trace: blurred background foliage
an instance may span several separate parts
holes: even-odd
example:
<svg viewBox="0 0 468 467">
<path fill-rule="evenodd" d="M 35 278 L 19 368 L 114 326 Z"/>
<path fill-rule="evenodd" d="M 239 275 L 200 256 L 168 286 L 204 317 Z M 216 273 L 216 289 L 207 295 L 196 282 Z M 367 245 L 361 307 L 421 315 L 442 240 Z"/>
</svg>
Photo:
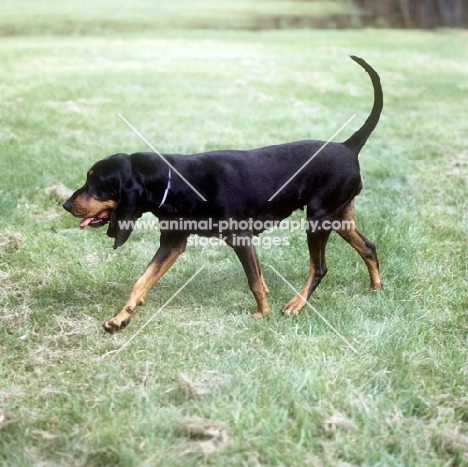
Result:
<svg viewBox="0 0 468 467">
<path fill-rule="evenodd" d="M 468 2 L 465 0 L 352 0 L 352 2 L 360 11 L 365 24 L 376 26 L 415 28 L 456 27 L 462 27 L 468 25 Z"/>
</svg>

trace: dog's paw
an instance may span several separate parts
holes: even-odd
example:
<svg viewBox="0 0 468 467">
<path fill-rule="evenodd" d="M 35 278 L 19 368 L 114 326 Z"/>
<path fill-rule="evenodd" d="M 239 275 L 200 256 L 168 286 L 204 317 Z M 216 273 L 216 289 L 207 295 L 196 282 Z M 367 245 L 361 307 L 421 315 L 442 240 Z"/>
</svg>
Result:
<svg viewBox="0 0 468 467">
<path fill-rule="evenodd" d="M 292 307 L 286 306 L 282 308 L 281 313 L 285 316 L 297 316 L 301 313 L 299 312 L 302 310 L 297 307 Z"/>
<path fill-rule="evenodd" d="M 295 316 L 299 315 L 301 311 L 304 307 L 306 303 L 305 299 L 300 296 L 296 295 L 295 297 L 282 308 L 281 313 L 285 316 Z"/>
<path fill-rule="evenodd" d="M 123 329 L 129 324 L 131 319 L 130 316 L 127 317 L 122 320 L 117 316 L 103 323 L 103 328 L 106 332 L 111 334 L 119 330 Z"/>
<path fill-rule="evenodd" d="M 271 310 L 269 306 L 268 306 L 264 308 L 263 309 L 259 308 L 257 310 L 252 316 L 253 319 L 257 320 L 261 318 L 267 317 L 270 314 Z"/>
</svg>

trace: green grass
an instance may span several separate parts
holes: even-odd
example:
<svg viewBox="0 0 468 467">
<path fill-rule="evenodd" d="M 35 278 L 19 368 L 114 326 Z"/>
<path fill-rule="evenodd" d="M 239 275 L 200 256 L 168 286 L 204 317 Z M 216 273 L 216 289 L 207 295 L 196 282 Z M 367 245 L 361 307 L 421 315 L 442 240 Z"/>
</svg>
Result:
<svg viewBox="0 0 468 467">
<path fill-rule="evenodd" d="M 467 36 L 465 32 L 321 31 L 204 31 L 187 29 L 76 35 L 18 35 L 1 39 L 0 112 L 0 239 L 17 239 L 17 248 L 0 245 L 0 464 L 8 466 L 187 466 L 194 465 L 237 466 L 353 465 L 412 466 L 466 465 L 468 449 L 467 348 L 468 323 L 467 198 Z M 284 319 L 278 312 L 292 293 L 267 265 L 276 267 L 295 287 L 302 287 L 308 269 L 304 234 L 291 234 L 291 247 L 258 250 L 274 311 L 270 319 L 255 322 L 250 316 L 255 304 L 240 265 L 230 249 L 191 247 L 154 288 L 126 331 L 110 336 L 103 333 L 101 323 L 119 309 L 157 247 L 157 233 L 136 232 L 117 252 L 103 230 L 78 231 L 77 224 L 44 189 L 60 182 L 73 189 L 82 185 L 87 168 L 99 159 L 113 153 L 148 149 L 116 115 L 121 111 L 161 152 L 189 152 L 228 147 L 246 148 L 306 138 L 328 139 L 354 112 L 357 116 L 342 138 L 361 125 L 371 108 L 372 90 L 367 75 L 347 57 L 350 53 L 362 56 L 380 72 L 386 101 L 382 120 L 360 156 L 365 187 L 355 204 L 359 226 L 377 245 L 385 291 L 370 294 L 364 264 L 347 244 L 333 235 L 327 251 L 329 272 L 310 302 L 359 350 L 356 355 L 309 309 L 296 319 Z M 224 422 L 230 442 L 215 444 L 210 454 L 186 453 L 202 446 L 176 429 L 181 420 L 192 415 Z M 207 268 L 121 352 L 105 356 L 122 346 L 202 264 Z M 189 398 L 180 379 L 183 372 L 205 394 Z"/>
</svg>

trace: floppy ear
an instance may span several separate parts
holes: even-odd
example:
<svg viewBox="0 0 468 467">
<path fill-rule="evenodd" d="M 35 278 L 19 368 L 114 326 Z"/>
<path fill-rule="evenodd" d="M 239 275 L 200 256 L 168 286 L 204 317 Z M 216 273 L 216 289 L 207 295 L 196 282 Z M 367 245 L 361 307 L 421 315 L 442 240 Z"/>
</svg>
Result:
<svg viewBox="0 0 468 467">
<path fill-rule="evenodd" d="M 111 214 L 109 226 L 107 231 L 107 235 L 115 240 L 113 248 L 116 249 L 127 241 L 134 228 L 134 222 L 142 215 L 141 200 L 141 190 L 134 183 L 125 185 L 120 188 L 120 201 L 119 201 L 116 209 Z"/>
</svg>

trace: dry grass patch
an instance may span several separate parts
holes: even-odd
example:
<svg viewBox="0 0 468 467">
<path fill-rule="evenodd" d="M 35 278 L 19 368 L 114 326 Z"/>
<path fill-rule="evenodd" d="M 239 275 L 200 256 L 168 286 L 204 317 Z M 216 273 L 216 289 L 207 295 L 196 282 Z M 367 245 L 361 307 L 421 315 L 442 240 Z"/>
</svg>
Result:
<svg viewBox="0 0 468 467">
<path fill-rule="evenodd" d="M 441 436 L 443 444 L 448 450 L 454 452 L 458 452 L 462 451 L 465 458 L 468 460 L 468 436 L 465 434 L 459 432 L 459 429 L 455 428 L 447 428 L 442 432 Z"/>
<path fill-rule="evenodd" d="M 181 447 L 180 456 L 191 454 L 199 454 L 206 456 L 224 450 L 230 442 L 231 438 L 228 434 L 228 428 L 226 423 L 220 421 L 195 417 L 191 417 L 181 420 L 176 426 L 176 433 L 180 436 L 188 437 L 191 441 L 184 443 Z"/>
<path fill-rule="evenodd" d="M 10 249 L 14 249 L 19 250 L 23 248 L 24 244 L 24 236 L 17 232 L 5 232 L 0 234 L 0 255 L 3 255 L 6 251 Z"/>
<path fill-rule="evenodd" d="M 179 373 L 179 391 L 183 394 L 185 398 L 190 399 L 200 397 L 205 395 L 208 391 L 204 388 L 198 383 L 192 380 L 184 373 Z"/>
<path fill-rule="evenodd" d="M 4 389 L 1 385 L 0 388 L 0 431 L 9 425 L 16 423 L 20 420 L 11 414 L 7 407 L 10 403 L 13 398 L 12 394 Z"/>
<path fill-rule="evenodd" d="M 4 300 L 5 304 L 0 309 L 0 319 L 2 323 L 6 325 L 17 326 L 25 323 L 30 318 L 31 310 L 29 303 L 29 296 L 23 289 L 22 291 L 20 284 L 13 280 L 10 273 L 5 271 L 0 271 L 0 300 Z M 13 296 L 21 291 L 23 295 L 22 303 L 13 306 L 9 306 L 8 301 L 9 297 Z"/>
<path fill-rule="evenodd" d="M 96 322 L 90 317 L 85 316 L 84 318 L 79 320 L 67 318 L 63 316 L 56 316 L 55 320 L 60 330 L 52 334 L 45 337 L 42 342 L 29 352 L 27 359 L 27 363 L 34 366 L 48 364 L 70 360 L 76 360 L 76 344 L 73 338 L 75 337 L 86 336 L 94 334 L 96 329 Z"/>
<path fill-rule="evenodd" d="M 337 412 L 337 413 L 325 419 L 323 423 L 323 427 L 325 432 L 328 436 L 334 435 L 339 428 L 345 431 L 356 431 L 357 427 L 355 423 L 345 415 L 341 413 Z"/>
<path fill-rule="evenodd" d="M 61 183 L 54 185 L 45 189 L 44 188 L 44 193 L 48 196 L 54 199 L 59 202 L 64 202 L 73 194 L 72 190 Z"/>
</svg>

